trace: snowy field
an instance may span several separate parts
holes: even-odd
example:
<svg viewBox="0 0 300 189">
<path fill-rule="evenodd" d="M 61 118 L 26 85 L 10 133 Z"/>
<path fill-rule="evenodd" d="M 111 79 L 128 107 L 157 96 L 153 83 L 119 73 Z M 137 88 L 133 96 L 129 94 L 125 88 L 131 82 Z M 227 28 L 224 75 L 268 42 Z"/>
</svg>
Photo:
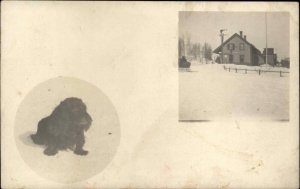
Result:
<svg viewBox="0 0 300 189">
<path fill-rule="evenodd" d="M 234 70 L 230 72 L 224 70 L 223 65 L 217 64 L 196 64 L 192 63 L 191 68 L 189 72 L 179 71 L 179 120 L 228 120 L 244 119 L 256 121 L 259 120 L 274 120 L 281 121 L 289 119 L 289 73 L 284 73 L 281 78 L 278 73 L 268 72 L 264 72 L 260 75 L 256 72 L 247 72 L 240 70 L 237 74 Z M 261 69 L 268 70 L 275 70 L 290 71 L 286 68 L 279 68 L 261 67 Z M 230 65 L 226 64 L 226 67 L 239 68 L 245 68 L 245 66 Z M 248 67 L 250 70 L 259 69 L 259 67 Z"/>
<path fill-rule="evenodd" d="M 275 71 L 289 72 L 289 69 L 284 67 L 273 67 L 269 65 L 265 64 L 260 66 L 251 66 L 241 65 L 229 64 L 225 64 L 225 67 L 228 68 L 235 69 L 235 68 L 239 69 L 256 70 L 261 70 L 262 72 Z M 276 74 L 279 75 L 279 74 L 280 73 Z"/>
</svg>

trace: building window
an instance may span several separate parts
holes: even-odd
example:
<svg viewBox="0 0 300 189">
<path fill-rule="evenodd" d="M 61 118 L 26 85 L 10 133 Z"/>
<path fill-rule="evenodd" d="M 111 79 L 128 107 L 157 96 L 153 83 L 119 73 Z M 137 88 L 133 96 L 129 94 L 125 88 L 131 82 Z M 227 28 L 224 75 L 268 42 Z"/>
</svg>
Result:
<svg viewBox="0 0 300 189">
<path fill-rule="evenodd" d="M 235 44 L 234 43 L 231 43 L 227 44 L 227 49 L 230 50 L 234 50 L 235 48 Z"/>
<path fill-rule="evenodd" d="M 240 43 L 239 48 L 240 50 L 244 50 L 245 46 L 244 48 L 244 43 Z"/>
<path fill-rule="evenodd" d="M 244 55 L 240 55 L 240 63 L 244 63 Z"/>
</svg>

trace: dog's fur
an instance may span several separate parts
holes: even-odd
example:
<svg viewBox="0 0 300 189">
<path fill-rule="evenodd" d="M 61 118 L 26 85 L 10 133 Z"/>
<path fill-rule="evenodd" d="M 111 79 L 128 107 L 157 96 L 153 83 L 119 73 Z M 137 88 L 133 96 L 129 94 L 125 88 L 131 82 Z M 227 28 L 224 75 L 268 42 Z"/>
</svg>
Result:
<svg viewBox="0 0 300 189">
<path fill-rule="evenodd" d="M 43 153 L 46 155 L 54 155 L 60 150 L 65 150 L 69 149 L 73 150 L 75 154 L 82 155 L 87 155 L 88 151 L 82 149 L 85 141 L 84 131 L 87 131 L 91 125 L 92 121 L 91 116 L 87 113 L 86 106 L 79 98 L 72 97 L 66 99 L 59 104 L 53 111 L 50 116 L 44 118 L 39 121 L 37 130 L 36 134 L 31 135 L 32 140 L 36 144 L 43 145 L 47 146 Z"/>
</svg>

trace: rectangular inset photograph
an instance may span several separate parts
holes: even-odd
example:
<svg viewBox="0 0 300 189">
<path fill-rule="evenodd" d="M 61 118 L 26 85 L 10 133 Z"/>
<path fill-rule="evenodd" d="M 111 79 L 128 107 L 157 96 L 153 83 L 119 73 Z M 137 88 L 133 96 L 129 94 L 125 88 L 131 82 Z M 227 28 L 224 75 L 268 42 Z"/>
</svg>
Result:
<svg viewBox="0 0 300 189">
<path fill-rule="evenodd" d="M 226 120 L 273 121 L 289 121 L 289 76 L 290 72 L 289 35 L 289 13 L 285 12 L 212 12 L 180 11 L 179 16 L 178 61 L 179 79 L 179 122 L 196 122 Z"/>
</svg>

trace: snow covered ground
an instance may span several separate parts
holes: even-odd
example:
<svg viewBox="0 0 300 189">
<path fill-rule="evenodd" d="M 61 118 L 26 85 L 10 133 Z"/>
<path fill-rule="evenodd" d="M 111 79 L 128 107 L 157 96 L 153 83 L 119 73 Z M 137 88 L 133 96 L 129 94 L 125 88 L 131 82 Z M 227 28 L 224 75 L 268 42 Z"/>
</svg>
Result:
<svg viewBox="0 0 300 189">
<path fill-rule="evenodd" d="M 191 68 L 189 72 L 179 72 L 179 120 L 216 120 L 233 119 L 262 120 L 289 120 L 289 74 L 284 72 L 283 77 L 279 77 L 279 73 L 264 72 L 260 75 L 256 72 L 249 72 L 246 74 L 241 70 L 235 73 L 235 70 L 230 72 L 224 70 L 223 65 L 217 64 L 192 64 Z M 287 71 L 289 70 L 285 68 L 272 68 L 265 67 L 261 69 Z M 226 67 L 244 67 L 246 66 L 226 65 Z M 260 67 L 247 67 L 250 69 L 257 69 Z"/>
<path fill-rule="evenodd" d="M 273 67 L 267 64 L 266 64 L 259 66 L 251 66 L 241 65 L 229 64 L 225 64 L 226 69 L 227 68 L 231 68 L 236 69 L 234 68 L 241 69 L 255 70 L 270 71 L 276 71 L 289 72 L 289 69 L 284 67 Z"/>
</svg>

